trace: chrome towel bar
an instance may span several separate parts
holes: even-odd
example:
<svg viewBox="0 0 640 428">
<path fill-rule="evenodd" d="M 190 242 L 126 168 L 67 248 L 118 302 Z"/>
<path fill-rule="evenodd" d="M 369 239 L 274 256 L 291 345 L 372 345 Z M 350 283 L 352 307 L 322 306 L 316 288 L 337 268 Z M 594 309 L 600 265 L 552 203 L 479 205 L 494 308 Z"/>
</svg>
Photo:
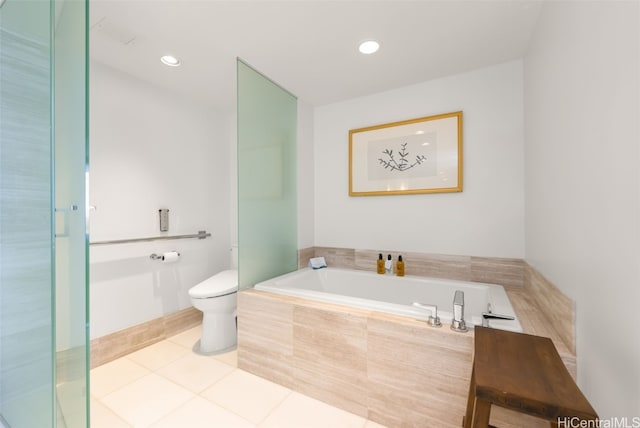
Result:
<svg viewBox="0 0 640 428">
<path fill-rule="evenodd" d="M 196 234 L 177 235 L 171 236 L 161 236 L 142 238 L 125 239 L 104 241 L 90 242 L 91 246 L 103 245 L 120 244 L 140 242 L 146 242 L 160 240 L 192 239 L 190 238 L 205 239 L 211 236 L 211 233 L 207 233 L 206 231 L 198 231 L 198 233 Z"/>
</svg>

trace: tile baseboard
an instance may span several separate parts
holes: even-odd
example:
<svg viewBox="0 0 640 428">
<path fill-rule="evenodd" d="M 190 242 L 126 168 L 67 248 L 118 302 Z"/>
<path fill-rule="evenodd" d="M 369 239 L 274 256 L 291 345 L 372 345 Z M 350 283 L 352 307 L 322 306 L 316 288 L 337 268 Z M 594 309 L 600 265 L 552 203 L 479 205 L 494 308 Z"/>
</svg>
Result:
<svg viewBox="0 0 640 428">
<path fill-rule="evenodd" d="M 91 340 L 90 349 L 90 365 L 91 369 L 131 353 L 201 324 L 202 320 L 202 312 L 194 308 L 190 307 L 110 334 Z"/>
</svg>

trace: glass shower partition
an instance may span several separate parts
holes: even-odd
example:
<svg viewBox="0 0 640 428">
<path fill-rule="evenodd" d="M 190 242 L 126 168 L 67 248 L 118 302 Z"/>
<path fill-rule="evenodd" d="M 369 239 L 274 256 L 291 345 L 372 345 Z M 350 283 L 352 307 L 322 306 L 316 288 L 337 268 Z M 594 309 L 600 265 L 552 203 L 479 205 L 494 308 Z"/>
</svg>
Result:
<svg viewBox="0 0 640 428">
<path fill-rule="evenodd" d="M 52 218 L 51 138 L 50 133 L 51 118 L 50 21 L 50 6 L 48 2 L 26 2 L 7 0 L 0 10 L 0 418 L 6 426 L 14 428 L 51 427 L 54 415 L 53 398 L 54 381 L 53 372 L 53 293 L 52 282 L 53 262 L 51 228 Z"/>
<path fill-rule="evenodd" d="M 88 129 L 87 2 L 80 0 L 55 1 L 53 58 L 54 176 L 55 236 L 55 362 L 57 427 L 76 428 L 89 427 L 89 384 L 88 283 L 88 209 L 87 204 L 88 174 Z"/>
<path fill-rule="evenodd" d="M 86 170 L 86 21 L 87 2 L 83 0 L 51 1 L 6 0 L 0 3 L 0 425 L 12 428 L 72 428 L 89 426 L 87 343 L 85 174 Z"/>
<path fill-rule="evenodd" d="M 248 288 L 259 282 L 297 269 L 297 171 L 296 164 L 297 98 L 238 58 L 237 64 L 238 164 L 238 222 L 239 288 Z"/>
</svg>

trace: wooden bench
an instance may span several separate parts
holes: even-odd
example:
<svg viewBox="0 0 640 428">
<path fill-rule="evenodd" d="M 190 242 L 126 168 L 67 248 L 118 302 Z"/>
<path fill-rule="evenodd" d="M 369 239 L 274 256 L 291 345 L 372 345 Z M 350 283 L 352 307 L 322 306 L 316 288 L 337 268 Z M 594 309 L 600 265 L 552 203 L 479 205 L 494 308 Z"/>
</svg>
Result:
<svg viewBox="0 0 640 428">
<path fill-rule="evenodd" d="M 546 419 L 552 427 L 569 426 L 571 420 L 597 420 L 597 414 L 575 383 L 565 366 L 551 340 L 548 338 L 483 327 L 475 327 L 475 336 L 474 359 L 466 412 L 463 422 L 464 428 L 488 428 L 492 404 L 519 412 Z"/>
</svg>

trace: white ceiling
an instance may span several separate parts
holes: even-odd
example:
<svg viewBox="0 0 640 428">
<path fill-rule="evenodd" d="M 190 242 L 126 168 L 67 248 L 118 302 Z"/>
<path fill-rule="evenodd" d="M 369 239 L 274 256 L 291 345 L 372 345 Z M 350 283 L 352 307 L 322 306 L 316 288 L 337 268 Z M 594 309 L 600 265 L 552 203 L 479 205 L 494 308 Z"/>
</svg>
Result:
<svg viewBox="0 0 640 428">
<path fill-rule="evenodd" d="M 90 50 L 92 58 L 142 79 L 201 100 L 221 111 L 229 112 L 235 108 L 235 58 L 240 57 L 306 102 L 316 106 L 383 91 L 487 66 L 523 57 L 540 11 L 541 1 L 500 0 L 388 1 L 351 0 L 331 1 L 298 0 L 294 1 L 139 0 L 135 1 L 92 0 L 90 6 Z M 357 51 L 359 42 L 370 38 L 378 40 L 382 46 L 379 52 L 368 57 Z M 158 59 L 167 52 L 181 57 L 182 67 L 166 67 Z"/>
</svg>

